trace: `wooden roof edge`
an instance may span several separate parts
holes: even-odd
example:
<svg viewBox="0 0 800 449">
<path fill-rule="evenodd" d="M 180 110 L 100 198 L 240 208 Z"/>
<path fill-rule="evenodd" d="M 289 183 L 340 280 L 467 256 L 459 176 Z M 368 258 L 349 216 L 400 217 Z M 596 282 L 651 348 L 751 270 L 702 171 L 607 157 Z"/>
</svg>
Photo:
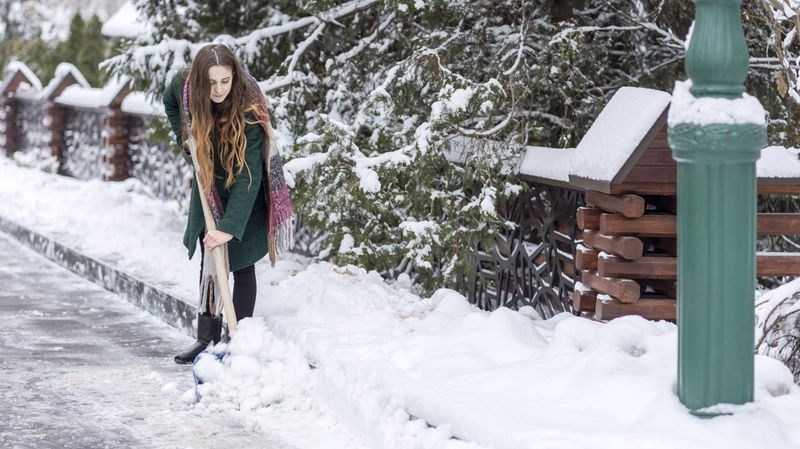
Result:
<svg viewBox="0 0 800 449">
<path fill-rule="evenodd" d="M 518 176 L 521 180 L 533 183 L 542 184 L 560 188 L 572 190 L 581 191 L 585 190 L 582 186 L 574 185 L 571 181 L 566 181 L 547 178 L 532 175 L 522 174 L 518 174 Z"/>
<path fill-rule="evenodd" d="M 66 88 L 72 85 L 82 85 L 79 81 L 71 72 L 67 72 L 56 81 L 56 85 L 50 88 L 47 96 L 41 99 L 47 101 L 55 101 L 56 98 L 61 95 Z"/>
<path fill-rule="evenodd" d="M 570 174 L 569 177 L 569 184 L 574 189 L 591 190 L 611 194 L 611 182 L 592 179 Z"/>
<path fill-rule="evenodd" d="M 630 172 L 635 166 L 638 161 L 667 122 L 667 117 L 669 109 L 669 105 L 668 105 L 651 127 L 620 169 L 610 182 L 612 184 L 619 184 L 623 182 Z"/>
</svg>

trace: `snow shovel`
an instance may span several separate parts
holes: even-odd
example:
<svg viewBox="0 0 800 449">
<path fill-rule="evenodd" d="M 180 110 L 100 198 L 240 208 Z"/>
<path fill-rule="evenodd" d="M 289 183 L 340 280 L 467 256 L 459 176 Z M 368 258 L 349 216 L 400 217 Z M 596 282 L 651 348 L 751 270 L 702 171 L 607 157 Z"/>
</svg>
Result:
<svg viewBox="0 0 800 449">
<path fill-rule="evenodd" d="M 229 335 L 233 335 L 236 329 L 237 324 L 237 320 L 232 300 L 227 270 L 225 266 L 223 250 L 219 245 L 212 250 L 213 260 L 221 292 L 223 304 L 223 309 L 228 323 Z M 196 143 L 194 137 L 190 136 L 186 143 L 189 148 L 196 177 L 206 228 L 208 232 L 217 230 L 215 221 L 209 207 L 208 202 L 201 183 L 199 163 L 197 157 Z"/>
</svg>

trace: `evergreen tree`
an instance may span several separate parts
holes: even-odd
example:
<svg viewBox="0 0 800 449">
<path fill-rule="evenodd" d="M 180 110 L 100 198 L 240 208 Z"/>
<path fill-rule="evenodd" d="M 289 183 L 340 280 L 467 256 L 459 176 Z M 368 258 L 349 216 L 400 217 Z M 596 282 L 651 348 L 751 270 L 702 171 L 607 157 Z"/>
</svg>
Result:
<svg viewBox="0 0 800 449">
<path fill-rule="evenodd" d="M 40 37 L 38 37 L 26 44 L 26 49 L 21 52 L 25 57 L 19 58 L 27 64 L 45 86 L 52 78 L 56 67 L 59 62 L 59 56 L 57 50 L 57 46 L 44 40 Z"/>
<path fill-rule="evenodd" d="M 670 90 L 676 79 L 685 78 L 682 64 L 688 30 L 693 16 L 691 3 L 683 0 L 529 0 L 467 1 L 359 0 L 336 2 L 331 0 L 218 2 L 202 5 L 186 0 L 139 0 L 138 6 L 155 25 L 153 35 L 137 39 L 124 53 L 105 62 L 107 68 L 132 76 L 140 86 L 159 96 L 171 69 L 189 61 L 192 50 L 214 40 L 231 46 L 271 96 L 273 123 L 288 142 L 286 172 L 296 206 L 307 225 L 325 231 L 319 256 L 341 262 L 355 262 L 390 275 L 409 270 L 424 287 L 452 283 L 467 266 L 466 256 L 479 241 L 489 241 L 510 225 L 496 210 L 526 186 L 513 177 L 512 167 L 526 146 L 574 147 L 611 96 L 624 84 Z M 764 82 L 773 72 L 754 67 L 758 96 L 786 105 L 773 84 Z M 775 39 L 769 26 L 761 24 L 758 36 L 748 30 L 751 47 L 761 49 Z M 768 0 L 745 2 L 748 20 L 764 16 Z M 243 3 L 262 14 L 234 14 Z M 215 16 L 212 7 L 230 12 L 223 17 Z M 789 116 L 777 108 L 771 110 L 784 119 Z"/>
<path fill-rule="evenodd" d="M 78 66 L 78 56 L 85 42 L 84 38 L 85 28 L 85 23 L 79 12 L 76 12 L 72 17 L 70 22 L 68 38 L 63 42 L 62 42 L 59 48 L 59 54 L 61 62 L 67 62 Z"/>
<path fill-rule="evenodd" d="M 95 13 L 86 24 L 83 37 L 83 43 L 77 55 L 77 66 L 89 83 L 93 86 L 102 86 L 105 81 L 105 77 L 101 72 L 98 65 L 106 58 L 107 46 L 106 40 L 101 31 L 103 23 Z"/>
</svg>

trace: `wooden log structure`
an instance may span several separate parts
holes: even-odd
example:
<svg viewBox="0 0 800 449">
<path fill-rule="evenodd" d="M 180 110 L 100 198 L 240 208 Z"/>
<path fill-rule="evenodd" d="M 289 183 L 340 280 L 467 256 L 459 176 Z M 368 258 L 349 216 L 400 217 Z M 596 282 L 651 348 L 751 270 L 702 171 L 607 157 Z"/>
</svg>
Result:
<svg viewBox="0 0 800 449">
<path fill-rule="evenodd" d="M 609 236 L 633 235 L 638 236 L 665 237 L 672 237 L 676 236 L 677 230 L 677 223 L 676 216 L 671 214 L 649 214 L 636 218 L 627 218 L 617 214 L 611 214 L 603 213 L 600 217 L 600 233 Z"/>
<path fill-rule="evenodd" d="M 625 217 L 632 218 L 639 217 L 643 215 L 645 211 L 645 202 L 644 198 L 638 195 L 629 194 L 617 195 L 610 195 L 588 190 L 585 195 L 585 200 L 587 204 L 591 204 L 603 210 L 618 213 Z"/>
<path fill-rule="evenodd" d="M 608 320 L 629 315 L 637 315 L 652 320 L 675 320 L 677 308 L 677 300 L 668 298 L 646 297 L 640 299 L 634 303 L 626 304 L 600 295 L 596 302 L 594 318 L 598 320 Z"/>
<path fill-rule="evenodd" d="M 677 217 L 672 214 L 650 214 L 631 219 L 617 214 L 601 213 L 599 220 L 600 233 L 608 236 L 621 235 L 630 235 L 664 237 L 675 237 L 677 233 Z M 800 214 L 786 213 L 758 213 L 757 218 L 757 231 L 759 235 L 800 235 Z"/>
<path fill-rule="evenodd" d="M 612 278 L 618 277 L 632 279 L 677 279 L 677 258 L 668 256 L 647 256 L 635 261 L 628 261 L 615 256 L 608 255 L 599 257 L 597 263 L 597 276 Z M 800 276 L 800 253 L 774 253 L 758 252 L 756 256 L 756 276 Z"/>
<path fill-rule="evenodd" d="M 581 282 L 577 282 L 575 286 L 573 297 L 573 307 L 576 311 L 583 312 L 594 312 L 597 299 L 597 292 L 596 292 Z"/>
<path fill-rule="evenodd" d="M 597 265 L 599 252 L 595 249 L 587 247 L 583 245 L 577 245 L 575 256 L 575 265 L 577 269 L 594 271 L 597 269 Z"/>
<path fill-rule="evenodd" d="M 588 271 L 582 271 L 581 282 L 590 287 L 597 292 L 606 294 L 612 296 L 621 302 L 630 303 L 637 301 L 640 296 L 640 285 L 636 282 L 630 279 L 624 279 L 603 277 L 594 272 Z"/>
<path fill-rule="evenodd" d="M 669 105 L 657 104 L 664 109 L 659 117 L 648 123 L 639 123 L 639 130 L 645 130 L 635 145 L 620 141 L 616 127 L 621 116 L 627 116 L 626 122 L 635 123 L 640 116 L 628 106 L 614 108 L 613 120 L 599 118 L 591 127 L 609 131 L 602 136 L 615 136 L 603 142 L 604 146 L 593 145 L 622 153 L 627 150 L 627 158 L 616 170 L 616 174 L 600 174 L 589 166 L 570 169 L 567 187 L 582 189 L 586 207 L 579 207 L 576 212 L 575 252 L 574 265 L 581 278 L 574 286 L 572 305 L 575 311 L 583 316 L 590 314 L 597 320 L 606 320 L 625 315 L 639 315 L 649 319 L 675 320 L 677 297 L 677 202 L 677 177 L 678 167 L 669 144 L 667 119 Z M 756 276 L 800 276 L 800 253 L 760 253 L 756 255 Z M 800 235 L 800 213 L 758 213 L 756 222 L 758 236 Z M 800 176 L 793 178 L 758 178 L 757 189 L 758 195 L 800 195 Z M 597 139 L 600 134 L 594 133 L 592 139 Z"/>
<path fill-rule="evenodd" d="M 576 216 L 578 229 L 583 230 L 589 229 L 598 231 L 600 223 L 600 216 L 602 212 L 600 209 L 585 207 L 579 207 Z"/>
<path fill-rule="evenodd" d="M 625 236 L 621 237 L 604 235 L 592 230 L 585 230 L 582 235 L 584 244 L 590 247 L 609 253 L 618 255 L 626 259 L 633 260 L 637 260 L 643 256 L 644 244 L 640 238 Z"/>
</svg>

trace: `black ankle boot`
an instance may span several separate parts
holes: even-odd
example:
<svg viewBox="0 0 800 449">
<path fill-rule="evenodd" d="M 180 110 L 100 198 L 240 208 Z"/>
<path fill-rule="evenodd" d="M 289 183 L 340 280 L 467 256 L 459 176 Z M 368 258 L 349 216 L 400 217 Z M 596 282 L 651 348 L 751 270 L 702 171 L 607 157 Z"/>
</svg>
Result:
<svg viewBox="0 0 800 449">
<path fill-rule="evenodd" d="M 198 314 L 197 337 L 196 342 L 185 351 L 175 356 L 174 361 L 179 364 L 185 364 L 192 363 L 198 354 L 205 350 L 209 343 L 219 343 L 222 324 L 221 317 L 213 317 L 209 314 Z"/>
</svg>

